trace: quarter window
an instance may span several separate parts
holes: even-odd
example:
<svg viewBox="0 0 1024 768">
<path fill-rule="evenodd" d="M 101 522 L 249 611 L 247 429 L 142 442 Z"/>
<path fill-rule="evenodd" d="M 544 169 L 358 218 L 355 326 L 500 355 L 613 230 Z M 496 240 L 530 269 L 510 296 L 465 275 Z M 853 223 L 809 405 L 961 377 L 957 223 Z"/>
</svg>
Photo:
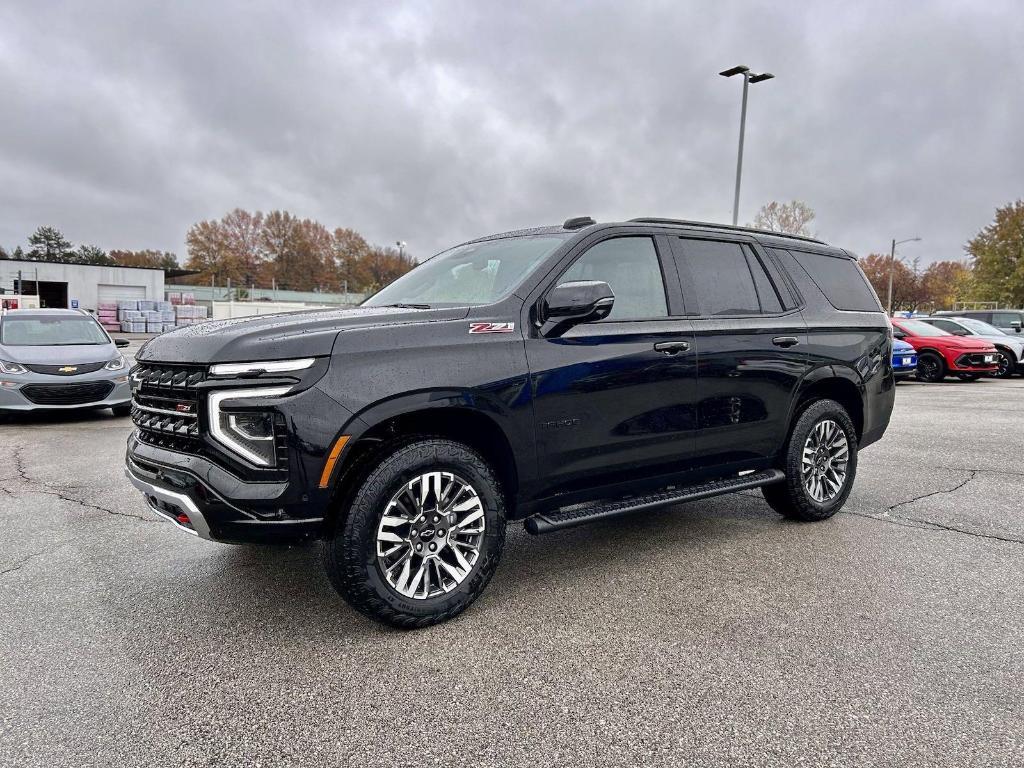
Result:
<svg viewBox="0 0 1024 768">
<path fill-rule="evenodd" d="M 559 282 L 598 280 L 608 283 L 615 297 L 612 311 L 606 320 L 634 320 L 659 318 L 668 316 L 665 288 L 657 254 L 651 239 L 646 237 L 623 237 L 604 241 L 590 248 L 564 273 Z"/>
</svg>

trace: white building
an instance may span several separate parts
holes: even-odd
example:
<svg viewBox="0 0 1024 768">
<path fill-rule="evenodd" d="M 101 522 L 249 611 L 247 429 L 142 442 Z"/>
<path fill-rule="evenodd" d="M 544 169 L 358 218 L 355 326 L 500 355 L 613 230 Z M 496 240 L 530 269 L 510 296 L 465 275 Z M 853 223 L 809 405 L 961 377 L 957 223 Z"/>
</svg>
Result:
<svg viewBox="0 0 1024 768">
<path fill-rule="evenodd" d="M 38 298 L 38 306 L 44 308 L 79 308 L 95 312 L 99 302 L 115 302 L 120 299 L 164 300 L 165 271 L 159 268 L 84 265 L 22 260 L 0 260 L 0 298 L 19 294 Z"/>
</svg>

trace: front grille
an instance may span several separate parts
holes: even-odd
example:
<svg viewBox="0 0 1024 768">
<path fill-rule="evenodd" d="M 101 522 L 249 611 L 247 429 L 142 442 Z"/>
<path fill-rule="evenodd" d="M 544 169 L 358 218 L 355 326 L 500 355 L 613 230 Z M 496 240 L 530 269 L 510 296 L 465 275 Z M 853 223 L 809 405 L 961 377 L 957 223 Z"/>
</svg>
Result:
<svg viewBox="0 0 1024 768">
<path fill-rule="evenodd" d="M 107 397 L 115 385 L 110 380 L 75 384 L 31 384 L 21 387 L 21 393 L 30 401 L 39 405 L 77 405 L 101 401 Z"/>
<path fill-rule="evenodd" d="M 957 358 L 956 364 L 960 367 L 992 367 L 997 364 L 994 362 L 984 362 L 985 355 L 995 355 L 990 352 L 988 353 L 966 353 Z"/>
<path fill-rule="evenodd" d="M 193 366 L 165 365 L 143 365 L 135 366 L 131 373 L 132 389 L 132 419 L 137 427 L 140 441 L 147 444 L 188 453 L 198 453 L 201 434 L 201 398 L 196 386 L 206 379 L 205 368 Z"/>
<path fill-rule="evenodd" d="M 24 367 L 33 372 L 41 374 L 64 376 L 71 376 L 95 372 L 103 368 L 106 362 L 59 365 L 35 365 L 25 364 Z"/>
</svg>

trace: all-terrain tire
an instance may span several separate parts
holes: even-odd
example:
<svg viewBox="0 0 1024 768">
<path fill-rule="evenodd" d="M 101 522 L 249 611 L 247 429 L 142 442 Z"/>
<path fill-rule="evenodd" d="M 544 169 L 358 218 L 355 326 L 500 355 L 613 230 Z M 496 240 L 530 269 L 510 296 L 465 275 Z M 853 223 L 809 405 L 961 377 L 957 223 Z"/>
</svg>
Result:
<svg viewBox="0 0 1024 768">
<path fill-rule="evenodd" d="M 787 518 L 802 521 L 819 521 L 831 517 L 842 507 L 849 495 L 856 475 L 857 459 L 857 440 L 855 427 L 846 410 L 836 401 L 829 399 L 822 399 L 811 402 L 800 414 L 792 428 L 784 450 L 782 468 L 786 476 L 784 481 L 762 487 L 762 492 L 767 503 L 777 512 Z M 804 448 L 810 434 L 816 426 L 825 421 L 831 421 L 839 426 L 846 438 L 849 455 L 846 464 L 846 477 L 837 495 L 821 503 L 813 498 L 804 483 L 803 466 Z"/>
<path fill-rule="evenodd" d="M 478 453 L 464 444 L 437 437 L 423 437 L 399 443 L 380 453 L 378 463 L 365 474 L 330 539 L 324 542 L 323 563 L 332 585 L 353 608 L 373 619 L 402 628 L 421 628 L 450 619 L 465 610 L 484 590 L 499 563 L 504 544 L 506 507 L 502 489 L 494 471 Z M 389 584 L 378 562 L 376 546 L 377 530 L 386 507 L 397 491 L 415 477 L 429 471 L 451 472 L 472 485 L 482 504 L 485 524 L 479 555 L 468 576 L 450 592 L 429 598 L 414 598 L 403 595 Z"/>
</svg>

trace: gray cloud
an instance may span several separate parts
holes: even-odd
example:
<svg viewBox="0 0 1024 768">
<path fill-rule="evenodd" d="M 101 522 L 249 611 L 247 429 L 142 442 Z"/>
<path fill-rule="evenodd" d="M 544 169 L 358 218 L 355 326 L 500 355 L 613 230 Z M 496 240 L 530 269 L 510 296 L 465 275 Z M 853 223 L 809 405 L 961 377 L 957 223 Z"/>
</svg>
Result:
<svg viewBox="0 0 1024 768">
<path fill-rule="evenodd" d="M 904 252 L 928 260 L 962 257 L 962 244 L 988 221 L 995 207 L 1024 194 L 1024 77 L 1024 18 L 1013 3 L 716 3 L 705 10 L 664 3 L 143 3 L 129 2 L 24 3 L 0 11 L 0 245 L 15 246 L 40 224 L 57 225 L 71 240 L 113 247 L 168 249 L 184 255 L 184 235 L 190 223 L 238 208 L 284 208 L 330 225 L 352 226 L 379 244 L 404 239 L 419 257 L 466 237 L 588 214 L 605 221 L 650 213 L 726 222 L 730 220 L 740 85 L 715 74 L 735 62 L 773 71 L 778 79 L 751 88 L 741 222 L 769 199 L 802 199 L 816 208 L 819 235 L 861 253 L 884 250 L 890 237 L 924 237 Z"/>
</svg>

